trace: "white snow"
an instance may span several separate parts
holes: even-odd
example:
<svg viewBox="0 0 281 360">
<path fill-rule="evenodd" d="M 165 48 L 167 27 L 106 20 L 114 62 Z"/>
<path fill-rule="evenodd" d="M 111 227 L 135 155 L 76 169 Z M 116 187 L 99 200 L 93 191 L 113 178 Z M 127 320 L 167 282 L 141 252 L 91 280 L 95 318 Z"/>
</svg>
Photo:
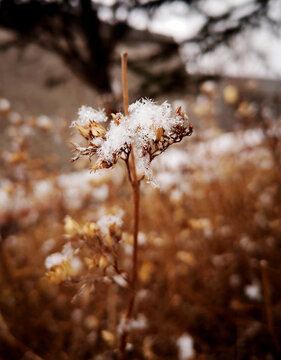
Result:
<svg viewBox="0 0 281 360">
<path fill-rule="evenodd" d="M 234 157 L 239 164 L 250 163 L 259 168 L 266 170 L 272 168 L 272 157 L 264 143 L 264 134 L 259 128 L 233 133 L 226 133 L 219 135 L 202 134 L 203 141 L 187 141 L 188 149 L 178 146 L 172 147 L 152 162 L 152 166 L 156 181 L 164 192 L 176 187 L 177 191 L 170 194 L 174 199 L 179 198 L 181 194 L 197 197 L 202 196 L 198 188 L 198 181 L 208 181 L 229 176 L 225 170 L 226 158 L 230 161 Z M 66 209 L 80 209 L 86 199 L 92 199 L 98 202 L 105 200 L 109 194 L 109 187 L 105 182 L 110 179 L 118 186 L 123 180 L 125 175 L 124 168 L 117 166 L 114 173 L 107 171 L 90 174 L 89 170 L 80 171 L 59 175 L 56 179 L 35 181 L 33 187 L 27 191 L 23 184 L 15 184 L 7 179 L 0 179 L 0 222 L 4 220 L 7 214 L 17 214 L 23 211 L 51 208 L 61 200 Z M 266 206 L 270 206 L 271 194 L 261 193 L 259 200 Z M 261 227 L 265 220 L 262 215 L 257 215 L 255 220 Z M 279 133 L 280 129 L 276 124 L 275 133 Z M 250 184 L 251 189 L 256 192 L 254 184 Z M 194 176 L 189 170 L 195 171 Z"/>
<path fill-rule="evenodd" d="M 144 314 L 138 314 L 137 318 L 130 321 L 130 328 L 136 330 L 141 330 L 146 328 L 147 326 L 147 319 Z"/>
<path fill-rule="evenodd" d="M 183 124 L 182 118 L 173 112 L 172 106 L 166 102 L 164 102 L 160 105 L 158 105 L 149 99 L 140 99 L 129 106 L 129 117 L 118 113 L 119 125 L 112 121 L 106 135 L 106 139 L 102 143 L 97 153 L 99 159 L 109 162 L 109 163 L 114 162 L 116 154 L 120 154 L 121 149 L 123 148 L 124 144 L 133 145 L 134 151 L 136 155 L 136 163 L 137 171 L 146 175 L 149 180 L 151 178 L 149 158 L 143 155 L 143 149 L 156 139 L 157 129 L 162 128 L 168 136 L 172 127 L 178 124 Z"/>
<path fill-rule="evenodd" d="M 48 116 L 44 115 L 41 115 L 37 117 L 36 122 L 37 125 L 40 129 L 45 130 L 49 130 L 51 129 L 53 125 L 52 121 Z"/>
<path fill-rule="evenodd" d="M 108 198 L 109 192 L 109 188 L 107 184 L 104 184 L 102 185 L 93 189 L 93 193 L 95 198 L 96 199 L 100 201 L 104 201 Z"/>
<path fill-rule="evenodd" d="M 194 342 L 193 338 L 188 334 L 187 333 L 183 333 L 177 340 L 177 344 L 179 352 L 179 360 L 186 360 L 191 359 L 195 357 Z"/>
<path fill-rule="evenodd" d="M 147 319 L 144 314 L 138 314 L 137 318 L 136 319 L 132 319 L 128 322 L 127 323 L 124 317 L 122 317 L 118 325 L 117 332 L 120 334 L 122 334 L 125 329 L 128 331 L 133 330 L 142 330 L 146 328 L 147 326 Z"/>
<path fill-rule="evenodd" d="M 121 227 L 123 223 L 122 216 L 123 218 L 124 213 L 121 209 L 116 215 L 112 215 L 112 214 L 102 216 L 98 221 L 97 224 L 102 232 L 104 233 L 108 233 L 110 225 L 116 224 L 119 227 Z"/>
<path fill-rule="evenodd" d="M 260 285 L 258 281 L 254 281 L 254 282 L 250 284 L 245 286 L 244 291 L 245 295 L 251 300 L 261 301 L 262 297 Z"/>
<path fill-rule="evenodd" d="M 201 181 L 206 182 L 210 181 L 215 178 L 222 177 L 224 173 L 225 165 L 220 165 L 222 160 L 235 156 L 235 160 L 240 163 L 249 162 L 262 169 L 269 169 L 272 165 L 271 157 L 267 149 L 263 146 L 264 134 L 261 129 L 251 129 L 251 130 L 231 132 L 209 137 L 207 135 L 205 140 L 198 142 L 189 142 L 187 150 L 177 147 L 170 148 L 160 157 L 153 161 L 152 166 L 155 176 L 155 181 L 163 191 L 176 187 L 178 191 L 188 195 L 199 196 L 193 188 L 193 176 L 187 171 L 190 169 L 196 169 L 200 174 Z M 196 180 L 198 183 L 198 176 Z"/>
<path fill-rule="evenodd" d="M 45 259 L 45 266 L 47 269 L 51 269 L 54 266 L 60 265 L 63 262 L 67 260 L 67 257 L 61 253 L 57 252 L 50 255 Z"/>
<path fill-rule="evenodd" d="M 6 99 L 4 98 L 0 98 L 0 111 L 4 111 L 2 112 L 9 111 L 11 107 L 11 106 L 10 102 Z"/>
<path fill-rule="evenodd" d="M 61 252 L 57 252 L 50 255 L 45 259 L 45 268 L 50 269 L 54 266 L 60 265 L 62 263 L 66 261 L 71 261 L 71 266 L 72 264 L 73 269 L 78 270 L 80 269 L 82 265 L 80 259 L 76 257 L 73 256 L 76 251 L 73 250 L 71 243 L 69 243 L 69 242 L 64 245 L 62 250 Z"/>
<path fill-rule="evenodd" d="M 107 121 L 107 117 L 104 110 L 102 109 L 96 110 L 91 107 L 83 105 L 79 108 L 78 113 L 78 118 L 77 120 L 72 122 L 71 127 L 75 127 L 76 124 L 83 126 L 87 125 L 92 121 L 94 121 L 98 123 L 105 122 Z"/>
<path fill-rule="evenodd" d="M 114 276 L 113 275 L 113 279 L 116 284 L 122 287 L 126 287 L 128 286 L 128 282 L 126 281 L 122 275 L 119 274 Z"/>
<path fill-rule="evenodd" d="M 51 181 L 46 180 L 42 180 L 37 182 L 34 184 L 33 192 L 34 190 L 34 196 L 39 199 L 38 200 L 42 201 L 51 195 L 53 191 L 53 185 L 51 182 Z"/>
</svg>

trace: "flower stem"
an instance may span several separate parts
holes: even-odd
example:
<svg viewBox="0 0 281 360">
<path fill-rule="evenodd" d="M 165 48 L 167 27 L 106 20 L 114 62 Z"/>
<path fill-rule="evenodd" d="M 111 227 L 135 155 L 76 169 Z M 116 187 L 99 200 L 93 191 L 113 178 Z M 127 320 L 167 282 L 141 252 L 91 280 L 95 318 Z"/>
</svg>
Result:
<svg viewBox="0 0 281 360">
<path fill-rule="evenodd" d="M 127 310 L 125 316 L 125 320 L 123 329 L 121 334 L 119 348 L 120 351 L 123 355 L 125 350 L 128 334 L 128 327 L 129 321 L 132 315 L 133 310 L 135 301 L 137 285 L 138 251 L 138 239 L 139 217 L 139 186 L 140 182 L 137 177 L 136 169 L 134 151 L 131 146 L 130 159 L 131 164 L 127 163 L 127 167 L 129 178 L 132 188 L 133 192 L 134 212 L 133 243 L 132 266 L 131 288 L 132 292 L 127 306 Z M 122 73 L 123 93 L 123 97 L 124 111 L 126 116 L 130 115 L 129 114 L 128 107 L 128 99 L 127 76 L 127 53 L 125 52 L 121 54 L 122 64 Z"/>
<path fill-rule="evenodd" d="M 274 324 L 272 306 L 269 281 L 268 279 L 267 266 L 267 261 L 265 260 L 261 260 L 260 263 L 262 279 L 263 290 L 264 296 L 266 313 L 268 330 L 271 335 L 273 339 L 274 344 L 279 353 L 280 355 L 281 353 L 281 348 L 278 337 L 277 336 L 275 331 Z"/>
<path fill-rule="evenodd" d="M 127 56 L 128 56 L 127 52 L 123 52 L 121 55 L 122 69 L 122 80 L 123 98 L 123 102 L 124 112 L 127 117 L 129 114 L 128 107 L 129 103 L 128 100 L 128 96 L 127 77 Z"/>
</svg>

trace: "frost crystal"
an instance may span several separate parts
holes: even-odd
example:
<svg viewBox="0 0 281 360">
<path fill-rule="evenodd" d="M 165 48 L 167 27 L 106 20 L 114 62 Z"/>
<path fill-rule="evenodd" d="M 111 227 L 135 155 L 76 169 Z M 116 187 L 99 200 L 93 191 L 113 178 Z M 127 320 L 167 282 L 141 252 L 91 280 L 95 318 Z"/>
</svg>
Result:
<svg viewBox="0 0 281 360">
<path fill-rule="evenodd" d="M 104 112 L 97 111 L 88 107 L 82 107 L 79 111 L 79 118 L 77 122 L 72 123 L 79 131 L 82 136 L 88 140 L 88 147 L 83 148 L 78 145 L 74 144 L 76 152 L 79 154 L 72 159 L 77 160 L 81 155 L 86 155 L 90 157 L 96 153 L 98 159 L 91 171 L 113 167 L 119 159 L 127 161 L 133 147 L 135 155 L 137 172 L 142 175 L 145 175 L 150 181 L 151 177 L 150 164 L 152 160 L 163 152 L 172 144 L 181 141 L 183 137 L 192 135 L 193 130 L 192 125 L 188 122 L 188 118 L 182 111 L 180 107 L 174 112 L 170 104 L 166 102 L 159 105 L 149 99 L 140 99 L 129 106 L 129 115 L 125 117 L 122 113 L 112 114 L 112 120 L 107 131 L 99 123 L 101 118 L 106 119 Z"/>
<path fill-rule="evenodd" d="M 77 120 L 72 122 L 71 127 L 75 127 L 77 123 L 79 126 L 83 126 L 88 125 L 91 121 L 95 121 L 97 123 L 105 122 L 107 121 L 107 117 L 105 113 L 104 109 L 100 110 L 96 110 L 88 106 L 82 106 L 79 108 L 78 113 L 78 118 Z"/>
</svg>

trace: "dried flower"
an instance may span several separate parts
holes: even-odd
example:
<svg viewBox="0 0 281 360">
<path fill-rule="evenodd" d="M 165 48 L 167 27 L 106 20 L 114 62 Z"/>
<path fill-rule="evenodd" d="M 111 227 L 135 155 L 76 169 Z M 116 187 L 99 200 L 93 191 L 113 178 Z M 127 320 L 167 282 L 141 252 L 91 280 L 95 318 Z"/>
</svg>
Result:
<svg viewBox="0 0 281 360">
<path fill-rule="evenodd" d="M 73 236 L 80 233 L 81 232 L 81 228 L 79 224 L 69 216 L 66 216 L 64 220 L 64 229 L 66 234 L 72 236 Z"/>
<path fill-rule="evenodd" d="M 116 282 L 115 276 L 121 276 L 123 283 L 127 284 L 126 276 L 124 277 L 118 267 L 118 251 L 119 243 L 122 237 L 122 229 L 121 231 L 123 211 L 119 211 L 119 213 L 105 215 L 99 219 L 97 223 L 91 221 L 81 225 L 69 216 L 66 216 L 64 220 L 64 229 L 67 236 L 70 241 L 65 244 L 61 252 L 54 253 L 48 256 L 45 261 L 45 266 L 48 270 L 46 275 L 51 282 L 58 283 L 68 280 L 69 281 L 74 277 L 78 275 L 83 284 L 88 284 L 89 277 L 87 277 L 87 273 L 83 278 L 83 270 L 87 269 L 88 273 L 92 271 L 94 281 L 106 281 L 110 280 Z"/>
<path fill-rule="evenodd" d="M 104 111 L 97 111 L 88 107 L 83 107 L 78 111 L 79 119 L 72 124 L 88 142 L 88 146 L 84 148 L 76 144 L 73 144 L 77 153 L 73 160 L 78 159 L 82 154 L 91 157 L 96 154 L 98 158 L 91 170 L 94 171 L 112 167 L 121 159 L 127 162 L 133 146 L 136 156 L 136 164 L 138 172 L 145 175 L 149 179 L 151 179 L 151 173 L 150 164 L 152 160 L 163 152 L 172 144 L 181 141 L 183 137 L 192 135 L 193 129 L 192 125 L 189 123 L 187 115 L 179 107 L 174 113 L 171 106 L 166 101 L 160 105 L 155 104 L 151 99 L 140 99 L 129 106 L 129 116 L 126 116 L 121 113 L 111 114 L 112 118 L 107 131 L 96 121 L 106 121 Z"/>
</svg>

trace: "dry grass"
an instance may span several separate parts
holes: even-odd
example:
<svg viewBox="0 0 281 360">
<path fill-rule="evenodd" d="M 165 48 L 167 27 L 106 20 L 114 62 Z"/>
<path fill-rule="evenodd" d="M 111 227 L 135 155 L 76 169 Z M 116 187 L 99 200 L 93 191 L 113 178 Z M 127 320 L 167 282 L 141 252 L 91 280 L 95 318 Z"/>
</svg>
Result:
<svg viewBox="0 0 281 360">
<path fill-rule="evenodd" d="M 168 152 L 161 162 L 155 162 L 155 169 L 163 188 L 155 189 L 144 183 L 141 188 L 139 265 L 138 269 L 139 285 L 131 327 L 128 337 L 128 359 L 179 359 L 177 340 L 184 334 L 189 334 L 194 342 L 194 359 L 280 359 L 281 253 L 280 249 L 281 229 L 281 188 L 278 152 L 278 143 L 272 144 L 267 137 L 252 147 L 248 145 L 236 152 L 235 148 L 219 156 L 208 151 L 208 159 L 195 158 L 205 140 L 195 139 L 187 147 L 185 159 L 174 169 L 172 154 L 178 154 L 186 146 L 179 146 L 176 153 Z M 118 342 L 118 326 L 123 315 L 130 289 L 112 282 L 95 282 L 94 287 L 86 286 L 81 292 L 81 284 L 91 284 L 92 278 L 83 279 L 67 272 L 66 281 L 56 285 L 46 278 L 44 264 L 46 256 L 60 250 L 66 241 L 63 218 L 68 214 L 80 224 L 98 221 L 101 215 L 116 212 L 121 208 L 124 212 L 121 247 L 118 257 L 120 270 L 130 274 L 132 246 L 132 228 L 131 191 L 122 166 L 112 172 L 108 178 L 90 181 L 84 173 L 80 173 L 80 196 L 79 201 L 66 185 L 57 180 L 61 174 L 46 172 L 45 166 L 29 167 L 35 157 L 28 156 L 9 165 L 9 185 L 1 183 L 15 206 L 1 212 L 0 299 L 0 359 L 35 359 L 39 357 L 47 360 L 82 359 L 113 359 Z M 39 202 L 34 193 L 34 184 L 42 179 L 51 183 L 51 189 Z M 24 199 L 29 199 L 27 208 L 17 207 L 21 198 L 15 190 L 22 186 L 25 191 Z M 25 179 L 17 178 L 19 164 L 24 167 Z M 266 261 L 266 273 L 262 265 Z M 70 180 L 74 189 L 74 180 Z"/>
</svg>

